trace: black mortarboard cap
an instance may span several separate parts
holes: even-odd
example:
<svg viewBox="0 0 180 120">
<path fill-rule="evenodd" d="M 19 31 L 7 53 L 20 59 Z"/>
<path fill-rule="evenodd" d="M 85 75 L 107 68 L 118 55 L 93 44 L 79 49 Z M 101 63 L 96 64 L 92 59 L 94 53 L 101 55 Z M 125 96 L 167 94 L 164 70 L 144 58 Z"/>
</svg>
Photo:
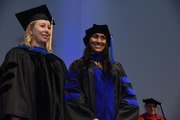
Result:
<svg viewBox="0 0 180 120">
<path fill-rule="evenodd" d="M 152 98 L 147 98 L 149 99 L 143 99 L 143 102 L 146 104 L 150 104 L 161 105 L 161 102 L 158 101 Z"/>
<path fill-rule="evenodd" d="M 30 22 L 31 23 L 32 21 L 39 20 L 49 20 L 51 23 L 52 17 L 46 5 L 45 4 L 34 8 L 29 9 L 22 12 L 18 13 L 15 14 L 17 18 L 22 26 L 25 31 L 26 29 Z M 54 20 L 53 23 L 54 25 Z"/>
<path fill-rule="evenodd" d="M 101 25 L 93 24 L 93 27 L 90 28 L 86 30 L 86 34 L 84 38 L 83 37 L 83 41 L 86 47 L 88 43 L 91 36 L 96 33 L 101 33 L 105 35 L 106 37 L 106 39 L 110 47 L 110 33 L 107 25 Z"/>
<path fill-rule="evenodd" d="M 158 101 L 152 98 L 147 98 L 149 99 L 143 99 L 143 102 L 146 104 L 151 104 L 160 105 L 161 111 L 164 118 L 165 118 L 165 117 L 161 103 L 161 102 Z"/>
</svg>

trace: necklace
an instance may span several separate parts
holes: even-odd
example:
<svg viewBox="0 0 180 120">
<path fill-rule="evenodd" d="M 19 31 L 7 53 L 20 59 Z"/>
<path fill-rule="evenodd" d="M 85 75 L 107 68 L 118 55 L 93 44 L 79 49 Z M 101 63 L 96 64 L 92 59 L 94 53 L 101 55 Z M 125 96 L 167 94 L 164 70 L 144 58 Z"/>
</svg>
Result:
<svg viewBox="0 0 180 120">
<path fill-rule="evenodd" d="M 96 65 L 97 66 L 101 68 L 102 68 L 102 66 L 101 62 L 93 61 Z"/>
</svg>

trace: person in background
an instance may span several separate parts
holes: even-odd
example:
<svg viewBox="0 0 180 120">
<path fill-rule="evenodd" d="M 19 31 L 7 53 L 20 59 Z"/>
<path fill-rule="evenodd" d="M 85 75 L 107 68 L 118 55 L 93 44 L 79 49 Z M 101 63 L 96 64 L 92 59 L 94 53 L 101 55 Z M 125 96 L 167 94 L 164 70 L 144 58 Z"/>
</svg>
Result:
<svg viewBox="0 0 180 120">
<path fill-rule="evenodd" d="M 161 106 L 161 104 L 160 102 L 152 98 L 147 98 L 149 99 L 143 99 L 144 104 L 145 102 L 144 107 L 146 112 L 140 115 L 139 116 L 138 120 L 168 120 L 164 118 L 166 117 L 163 117 L 164 115 L 163 111 L 162 111 L 163 115 L 163 116 L 157 114 L 158 109 L 157 105 L 160 105 Z M 161 111 L 162 109 L 162 107 L 161 107 Z"/>
<path fill-rule="evenodd" d="M 19 46 L 13 48 L 7 53 L 5 58 L 0 68 L 1 72 L 0 83 L 2 83 L 0 86 L 1 93 L 0 98 L 0 120 L 64 120 L 64 91 L 63 93 L 64 81 L 67 73 L 67 69 L 63 60 L 52 53 L 52 29 L 55 24 L 49 11 L 46 5 L 43 5 L 30 9 L 24 11 L 16 14 L 16 16 L 25 31 L 25 35 L 24 40 Z"/>
<path fill-rule="evenodd" d="M 139 109 L 135 93 L 132 87 L 131 83 L 126 74 L 124 70 L 122 65 L 118 62 L 111 61 L 109 55 L 109 49 L 111 46 L 110 39 L 111 39 L 109 30 L 107 25 L 100 25 L 94 24 L 93 27 L 86 30 L 86 34 L 83 40 L 86 47 L 82 58 L 76 60 L 70 65 L 68 74 L 66 78 L 65 85 L 65 120 L 137 120 L 139 113 Z"/>
</svg>

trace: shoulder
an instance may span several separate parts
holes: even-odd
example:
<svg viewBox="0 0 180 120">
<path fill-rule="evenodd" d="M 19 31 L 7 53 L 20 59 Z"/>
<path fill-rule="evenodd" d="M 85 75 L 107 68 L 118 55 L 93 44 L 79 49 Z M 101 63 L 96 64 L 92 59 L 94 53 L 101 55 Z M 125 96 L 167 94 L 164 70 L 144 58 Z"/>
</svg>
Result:
<svg viewBox="0 0 180 120">
<path fill-rule="evenodd" d="M 157 118 L 160 119 L 164 120 L 164 117 L 160 115 L 156 115 Z"/>
<path fill-rule="evenodd" d="M 75 60 L 71 63 L 76 63 L 83 62 L 83 60 L 84 59 L 80 58 Z"/>
<path fill-rule="evenodd" d="M 14 47 L 10 49 L 7 53 L 5 57 L 14 56 L 20 55 L 25 52 L 25 50 L 21 48 L 15 47 Z"/>
<path fill-rule="evenodd" d="M 83 59 L 77 59 L 73 61 L 70 65 L 69 70 L 71 71 L 75 71 L 79 70 L 82 66 L 83 62 Z"/>
<path fill-rule="evenodd" d="M 0 65 L 3 66 L 7 64 L 12 62 L 13 63 L 17 64 L 18 60 L 22 55 L 22 51 L 21 53 L 22 50 L 18 48 L 14 47 L 10 49 L 6 54 L 2 64 Z"/>
<path fill-rule="evenodd" d="M 48 54 L 46 54 L 53 58 L 63 63 L 65 62 L 61 59 L 61 58 L 56 55 L 52 53 Z"/>
<path fill-rule="evenodd" d="M 119 67 L 119 68 L 123 67 L 120 62 L 115 61 L 117 62 L 112 62 L 111 65 L 115 67 Z"/>
<path fill-rule="evenodd" d="M 11 48 L 8 52 L 8 53 L 15 52 L 24 51 L 24 49 L 22 48 L 16 47 Z"/>
<path fill-rule="evenodd" d="M 83 59 L 77 59 L 73 61 L 70 66 L 75 66 L 73 65 L 79 66 L 81 66 L 79 65 L 83 63 Z"/>
<path fill-rule="evenodd" d="M 138 120 L 144 120 L 144 119 L 140 114 L 138 117 Z"/>
<path fill-rule="evenodd" d="M 121 72 L 124 72 L 124 69 L 121 63 L 119 62 L 113 62 L 115 63 L 111 63 L 113 69 Z"/>
</svg>

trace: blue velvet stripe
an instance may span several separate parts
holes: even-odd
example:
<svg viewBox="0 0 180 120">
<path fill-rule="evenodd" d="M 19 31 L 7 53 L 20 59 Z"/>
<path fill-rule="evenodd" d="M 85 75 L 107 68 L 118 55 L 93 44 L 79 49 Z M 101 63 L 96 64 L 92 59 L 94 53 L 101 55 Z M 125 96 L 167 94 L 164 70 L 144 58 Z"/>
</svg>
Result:
<svg viewBox="0 0 180 120">
<path fill-rule="evenodd" d="M 122 77 L 122 82 L 126 84 L 130 84 L 131 83 L 129 79 L 127 78 L 129 77 L 124 77 L 126 76 Z"/>
<path fill-rule="evenodd" d="M 69 72 L 66 76 L 67 79 L 74 78 L 75 78 L 79 75 L 78 74 L 77 72 Z"/>
<path fill-rule="evenodd" d="M 126 91 L 129 95 L 136 95 L 133 89 L 131 88 L 127 88 Z"/>
<path fill-rule="evenodd" d="M 100 62 L 103 61 L 101 59 L 101 55 L 97 54 L 91 54 L 90 57 L 92 60 Z"/>
<path fill-rule="evenodd" d="M 75 99 L 80 97 L 82 95 L 79 93 L 69 93 L 71 94 L 66 94 L 64 99 L 66 100 L 64 101 L 67 101 Z"/>
<path fill-rule="evenodd" d="M 68 89 L 76 87 L 79 85 L 77 82 L 68 82 L 70 83 L 66 83 L 64 86 L 64 89 Z"/>
<path fill-rule="evenodd" d="M 51 53 L 46 50 L 46 49 L 34 46 L 35 47 L 29 47 L 21 45 L 16 48 L 21 48 L 26 49 L 33 52 L 37 52 L 46 54 L 50 54 Z"/>
<path fill-rule="evenodd" d="M 112 44 L 113 40 L 113 36 L 111 34 L 110 41 L 110 46 L 109 51 L 110 49 L 110 54 L 111 62 L 115 63 L 113 62 L 115 62 L 113 54 L 113 45 Z"/>
<path fill-rule="evenodd" d="M 125 99 L 126 102 L 131 105 L 138 106 L 138 104 L 137 100 L 133 99 Z"/>
<path fill-rule="evenodd" d="M 113 82 L 112 77 L 103 77 L 102 73 L 102 69 L 96 68 L 94 68 L 94 76 L 95 92 L 95 99 L 96 115 L 99 120 L 114 120 L 115 116 L 114 105 L 114 86 Z"/>
</svg>

